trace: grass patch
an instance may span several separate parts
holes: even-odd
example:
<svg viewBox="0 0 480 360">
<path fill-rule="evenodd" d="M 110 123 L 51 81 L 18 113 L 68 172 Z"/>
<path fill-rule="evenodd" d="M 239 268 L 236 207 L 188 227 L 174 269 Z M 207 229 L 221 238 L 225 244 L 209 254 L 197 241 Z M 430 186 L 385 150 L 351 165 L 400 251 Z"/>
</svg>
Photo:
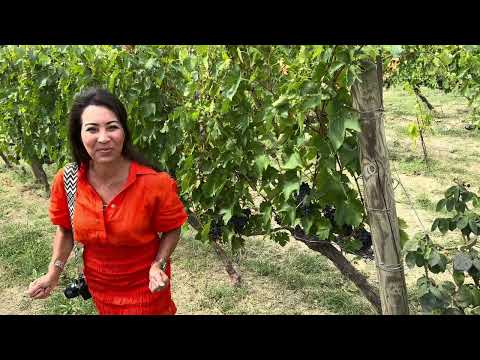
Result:
<svg viewBox="0 0 480 360">
<path fill-rule="evenodd" d="M 17 209 L 21 206 L 21 202 L 16 198 L 9 195 L 6 190 L 2 190 L 0 193 L 1 197 L 0 198 L 1 199 L 0 204 L 0 221 L 4 220 Z"/>
<path fill-rule="evenodd" d="M 13 223 L 4 225 L 0 229 L 0 234 L 2 234 L 0 241 L 0 258 L 9 270 L 12 276 L 12 280 L 19 281 L 25 284 L 33 280 L 38 276 L 47 271 L 51 255 L 51 246 L 49 246 L 50 234 L 47 234 L 43 228 L 26 224 Z"/>
<path fill-rule="evenodd" d="M 51 296 L 45 300 L 46 302 L 44 308 L 42 311 L 43 314 L 63 315 L 96 315 L 97 312 L 92 299 L 87 300 L 83 300 L 81 296 L 71 299 L 66 298 L 63 293 L 63 287 L 59 287 L 57 291 L 53 292 Z"/>
<path fill-rule="evenodd" d="M 226 314 L 235 313 L 237 303 L 246 297 L 247 293 L 246 289 L 242 287 L 233 287 L 229 285 L 221 284 L 214 284 L 207 287 L 205 294 L 205 298 L 202 303 L 203 307 L 209 308 L 214 307 L 219 309 L 222 314 Z"/>
<path fill-rule="evenodd" d="M 429 165 L 428 167 L 423 159 L 415 155 L 411 155 L 407 157 L 400 160 L 396 162 L 398 171 L 405 174 L 414 175 L 421 175 L 419 174 L 430 175 L 435 170 L 435 166 L 436 160 L 431 159 L 428 161 Z"/>
<path fill-rule="evenodd" d="M 447 136 L 461 138 L 478 138 L 480 135 L 480 131 L 478 130 L 473 130 L 469 131 L 463 128 L 450 127 L 446 127 L 442 126 L 435 129 L 435 131 L 436 135 L 441 136 Z"/>
<path fill-rule="evenodd" d="M 431 158 L 428 159 L 428 167 L 423 159 L 415 155 L 411 155 L 405 158 L 394 162 L 398 171 L 404 174 L 412 176 L 423 175 L 429 177 L 435 178 L 440 180 L 453 181 L 453 179 L 460 176 L 463 179 L 468 180 L 473 182 L 475 178 L 475 175 L 471 175 L 470 171 L 464 167 L 458 165 L 461 163 L 466 161 L 456 161 L 454 166 L 451 161 L 447 162 Z"/>
<path fill-rule="evenodd" d="M 422 209 L 427 210 L 435 210 L 435 205 L 431 199 L 431 195 L 424 193 L 418 194 L 415 200 L 415 204 Z"/>
<path fill-rule="evenodd" d="M 284 253 L 280 261 L 273 252 L 260 252 L 255 259 L 246 259 L 244 265 L 249 271 L 253 271 L 257 275 L 267 277 L 269 281 L 273 281 L 286 291 L 287 297 L 289 292 L 297 294 L 304 306 L 310 309 L 325 309 L 326 313 L 343 314 L 375 314 L 373 310 L 354 285 L 346 280 L 327 260 L 317 253 L 300 251 L 291 248 Z M 291 313 L 296 313 L 294 308 Z"/>
<path fill-rule="evenodd" d="M 384 98 L 384 106 L 388 113 L 397 116 L 415 116 L 415 108 L 416 100 L 414 95 L 409 95 L 406 91 L 399 87 L 394 87 L 385 91 Z"/>
<path fill-rule="evenodd" d="M 280 266 L 269 261 L 265 259 L 248 259 L 245 263 L 248 268 L 252 271 L 261 276 L 278 276 L 280 273 Z"/>
</svg>

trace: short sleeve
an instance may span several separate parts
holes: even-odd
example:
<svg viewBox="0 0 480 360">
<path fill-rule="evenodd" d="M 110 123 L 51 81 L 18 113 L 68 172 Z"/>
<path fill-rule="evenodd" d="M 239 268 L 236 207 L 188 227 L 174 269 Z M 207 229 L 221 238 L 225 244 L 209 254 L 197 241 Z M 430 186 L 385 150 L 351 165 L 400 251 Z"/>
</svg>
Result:
<svg viewBox="0 0 480 360">
<path fill-rule="evenodd" d="M 170 176 L 166 175 L 165 177 L 162 176 L 161 186 L 159 186 L 158 191 L 157 203 L 155 208 L 155 212 L 153 217 L 155 232 L 167 232 L 180 227 L 187 221 L 188 217 L 183 204 L 178 196 L 177 185 L 175 181 Z"/>
<path fill-rule="evenodd" d="M 63 168 L 55 175 L 52 186 L 51 197 L 50 201 L 49 214 L 51 221 L 54 225 L 58 225 L 66 229 L 71 229 L 70 219 L 68 210 L 66 194 L 64 189 L 63 174 Z"/>
</svg>

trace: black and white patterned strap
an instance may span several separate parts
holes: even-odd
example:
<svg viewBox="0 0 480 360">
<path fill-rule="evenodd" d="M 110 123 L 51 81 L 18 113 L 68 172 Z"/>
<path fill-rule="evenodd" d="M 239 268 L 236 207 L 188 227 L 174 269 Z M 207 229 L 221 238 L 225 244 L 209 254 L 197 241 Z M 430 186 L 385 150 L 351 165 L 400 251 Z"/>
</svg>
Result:
<svg viewBox="0 0 480 360">
<path fill-rule="evenodd" d="M 72 235 L 73 233 L 73 223 L 75 207 L 75 200 L 77 187 L 78 177 L 78 165 L 75 163 L 71 163 L 66 165 L 64 169 L 64 186 L 67 197 L 67 201 L 70 218 L 72 229 Z"/>
<path fill-rule="evenodd" d="M 76 264 L 78 274 L 83 274 L 83 269 L 80 263 L 80 259 L 82 250 L 80 249 L 79 244 L 75 241 L 74 237 L 73 224 L 75 205 L 78 177 L 78 165 L 75 163 L 70 163 L 64 167 L 64 187 L 67 197 L 67 203 L 69 212 L 72 231 L 72 237 L 74 241 L 74 260 Z"/>
</svg>

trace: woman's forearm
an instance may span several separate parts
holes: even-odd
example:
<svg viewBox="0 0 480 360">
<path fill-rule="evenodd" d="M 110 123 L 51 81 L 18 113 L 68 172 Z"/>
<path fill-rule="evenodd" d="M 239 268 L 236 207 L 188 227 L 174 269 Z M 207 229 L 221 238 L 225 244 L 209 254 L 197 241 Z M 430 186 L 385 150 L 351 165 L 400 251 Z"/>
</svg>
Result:
<svg viewBox="0 0 480 360">
<path fill-rule="evenodd" d="M 162 258 L 167 259 L 169 258 L 175 249 L 180 237 L 181 227 L 163 234 L 160 242 L 160 246 L 156 257 L 154 262 L 159 262 Z"/>
<path fill-rule="evenodd" d="M 73 240 L 72 231 L 64 229 L 59 226 L 58 225 L 53 244 L 53 249 L 52 260 L 49 266 L 49 273 L 51 273 L 59 276 L 61 272 L 61 269 L 54 265 L 55 260 L 59 260 L 65 264 L 73 248 Z"/>
</svg>

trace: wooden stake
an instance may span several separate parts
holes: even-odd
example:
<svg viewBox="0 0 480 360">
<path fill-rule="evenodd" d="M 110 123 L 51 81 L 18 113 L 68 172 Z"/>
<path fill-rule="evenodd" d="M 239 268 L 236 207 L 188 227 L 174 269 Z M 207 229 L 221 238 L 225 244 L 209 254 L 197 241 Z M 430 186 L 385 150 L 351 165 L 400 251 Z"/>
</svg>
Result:
<svg viewBox="0 0 480 360">
<path fill-rule="evenodd" d="M 379 83 L 378 64 L 369 61 L 362 62 L 364 72 L 360 75 L 361 83 L 357 81 L 352 85 L 353 107 L 359 112 L 361 132 L 359 135 L 360 159 L 365 190 L 364 194 L 374 248 L 382 309 L 382 314 L 409 314 L 408 301 L 401 251 L 398 221 L 397 217 L 384 129 L 382 90 Z"/>
</svg>

